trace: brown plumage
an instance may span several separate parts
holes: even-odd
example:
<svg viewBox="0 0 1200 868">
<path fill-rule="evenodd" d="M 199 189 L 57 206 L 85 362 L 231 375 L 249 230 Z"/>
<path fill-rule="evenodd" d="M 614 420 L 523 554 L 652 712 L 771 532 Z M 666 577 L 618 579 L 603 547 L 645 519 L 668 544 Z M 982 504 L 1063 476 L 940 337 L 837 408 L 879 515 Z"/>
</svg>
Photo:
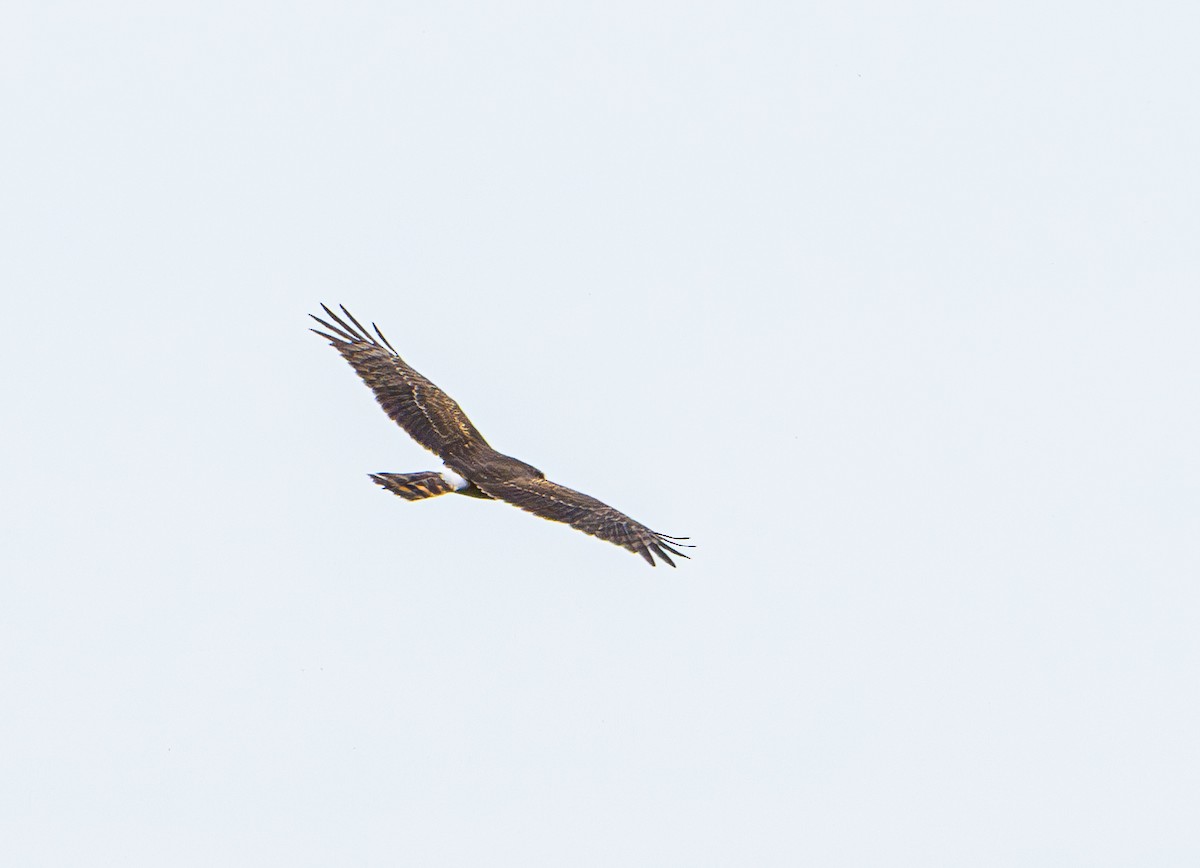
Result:
<svg viewBox="0 0 1200 868">
<path fill-rule="evenodd" d="M 655 556 L 674 567 L 671 555 L 689 558 L 679 547 L 689 547 L 685 537 L 671 537 L 654 531 L 596 499 L 547 480 L 539 469 L 492 449 L 453 399 L 404 362 L 374 323 L 374 336 L 342 306 L 345 320 L 322 303 L 330 322 L 310 314 L 326 331 L 311 329 L 329 341 L 373 391 L 387 415 L 424 447 L 438 455 L 452 474 L 433 471 L 405 474 L 382 473 L 369 475 L 376 483 L 408 500 L 418 500 L 451 492 L 507 502 L 543 518 L 561 522 L 642 556 L 652 566 L 656 566 Z"/>
</svg>

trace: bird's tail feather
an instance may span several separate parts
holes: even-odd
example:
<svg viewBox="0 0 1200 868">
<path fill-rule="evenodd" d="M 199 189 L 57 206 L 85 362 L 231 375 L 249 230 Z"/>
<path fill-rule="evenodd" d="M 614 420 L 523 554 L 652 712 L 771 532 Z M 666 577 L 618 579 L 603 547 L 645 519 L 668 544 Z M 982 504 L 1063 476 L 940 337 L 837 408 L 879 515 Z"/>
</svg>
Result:
<svg viewBox="0 0 1200 868">
<path fill-rule="evenodd" d="M 420 500 L 452 492 L 456 489 L 440 472 L 434 471 L 421 472 L 404 474 L 388 473 L 370 474 L 371 479 L 382 487 L 410 501 Z"/>
</svg>

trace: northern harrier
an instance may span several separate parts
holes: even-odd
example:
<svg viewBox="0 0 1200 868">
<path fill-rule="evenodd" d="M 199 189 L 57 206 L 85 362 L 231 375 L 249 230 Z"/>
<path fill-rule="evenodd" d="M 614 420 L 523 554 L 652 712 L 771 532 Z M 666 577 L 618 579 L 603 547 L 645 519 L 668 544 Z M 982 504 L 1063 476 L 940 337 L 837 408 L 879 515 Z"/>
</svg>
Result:
<svg viewBox="0 0 1200 868">
<path fill-rule="evenodd" d="M 443 459 L 445 470 L 403 474 L 389 473 L 369 474 L 378 485 L 408 500 L 418 500 L 453 492 L 474 497 L 502 500 L 546 519 L 562 522 L 642 556 L 653 567 L 656 556 L 674 568 L 670 554 L 688 558 L 678 547 L 689 547 L 685 537 L 673 537 L 655 532 L 596 499 L 547 480 L 539 469 L 492 449 L 453 399 L 403 361 L 376 325 L 373 336 L 342 305 L 341 309 L 349 324 L 322 303 L 331 323 L 310 314 L 327 331 L 311 330 L 328 340 L 373 391 L 386 414 L 419 443 Z"/>
</svg>

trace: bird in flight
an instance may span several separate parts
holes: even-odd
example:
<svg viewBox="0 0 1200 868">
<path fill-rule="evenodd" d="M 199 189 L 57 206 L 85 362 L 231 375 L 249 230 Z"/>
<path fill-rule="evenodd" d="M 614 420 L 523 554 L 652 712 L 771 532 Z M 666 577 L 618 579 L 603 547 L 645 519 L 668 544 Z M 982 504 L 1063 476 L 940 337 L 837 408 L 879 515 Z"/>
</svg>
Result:
<svg viewBox="0 0 1200 868">
<path fill-rule="evenodd" d="M 655 556 L 674 568 L 671 555 L 688 558 L 680 547 L 692 548 L 683 538 L 658 533 L 596 499 L 550 481 L 536 467 L 493 450 L 454 400 L 406 363 L 372 322 L 373 334 L 361 325 L 344 306 L 339 306 L 345 320 L 324 304 L 320 305 L 331 321 L 309 314 L 324 330 L 310 329 L 330 342 L 374 393 L 385 412 L 418 443 L 443 459 L 443 471 L 369 474 L 373 482 L 408 500 L 419 500 L 449 493 L 504 501 L 543 518 L 564 523 L 642 556 L 651 566 L 656 566 Z"/>
</svg>

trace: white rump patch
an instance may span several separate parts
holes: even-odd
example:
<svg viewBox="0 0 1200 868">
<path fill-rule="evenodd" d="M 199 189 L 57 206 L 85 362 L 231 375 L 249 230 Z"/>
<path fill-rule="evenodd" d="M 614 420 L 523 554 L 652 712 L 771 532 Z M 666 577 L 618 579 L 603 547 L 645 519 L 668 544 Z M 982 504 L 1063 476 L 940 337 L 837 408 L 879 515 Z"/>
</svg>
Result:
<svg viewBox="0 0 1200 868">
<path fill-rule="evenodd" d="M 442 478 L 457 491 L 465 489 L 469 486 L 469 482 L 446 466 L 441 473 Z"/>
</svg>

